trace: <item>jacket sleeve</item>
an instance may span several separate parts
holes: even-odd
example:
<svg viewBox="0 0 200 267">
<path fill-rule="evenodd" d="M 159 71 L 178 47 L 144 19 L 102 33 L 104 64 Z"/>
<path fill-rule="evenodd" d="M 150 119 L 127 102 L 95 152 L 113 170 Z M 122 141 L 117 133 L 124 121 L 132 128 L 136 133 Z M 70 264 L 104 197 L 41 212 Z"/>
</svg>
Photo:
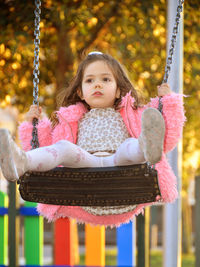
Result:
<svg viewBox="0 0 200 267">
<path fill-rule="evenodd" d="M 53 130 L 52 135 L 52 142 L 55 143 L 61 140 L 67 140 L 73 143 L 76 143 L 76 132 L 78 127 L 78 123 L 76 122 L 68 122 L 65 120 L 59 119 L 59 123 L 57 124 Z"/>
<path fill-rule="evenodd" d="M 45 118 L 43 120 L 39 120 L 39 122 L 37 126 L 38 132 L 39 147 L 51 145 L 52 144 L 52 140 L 51 131 L 52 133 L 51 123 L 49 119 Z M 32 123 L 26 122 L 24 122 L 20 124 L 18 128 L 19 137 L 22 147 L 25 151 L 31 150 L 31 146 L 32 134 L 33 127 Z"/>
<path fill-rule="evenodd" d="M 163 110 L 162 112 L 163 118 L 164 116 L 166 130 L 165 130 L 164 151 L 166 153 L 170 152 L 175 147 L 179 140 L 182 136 L 182 131 L 184 123 L 186 120 L 186 118 L 184 114 L 183 99 L 183 95 L 181 94 L 172 93 L 162 97 Z M 155 98 L 151 99 L 150 103 L 146 106 L 149 107 L 158 108 L 159 100 L 158 96 Z"/>
</svg>

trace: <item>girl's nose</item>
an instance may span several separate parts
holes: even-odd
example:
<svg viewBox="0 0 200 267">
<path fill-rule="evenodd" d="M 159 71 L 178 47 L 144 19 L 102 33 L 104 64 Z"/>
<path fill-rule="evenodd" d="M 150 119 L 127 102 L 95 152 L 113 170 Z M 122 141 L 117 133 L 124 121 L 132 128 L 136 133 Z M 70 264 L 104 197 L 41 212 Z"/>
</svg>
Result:
<svg viewBox="0 0 200 267">
<path fill-rule="evenodd" d="M 101 88 L 102 87 L 100 83 L 99 82 L 95 84 L 95 88 Z"/>
</svg>

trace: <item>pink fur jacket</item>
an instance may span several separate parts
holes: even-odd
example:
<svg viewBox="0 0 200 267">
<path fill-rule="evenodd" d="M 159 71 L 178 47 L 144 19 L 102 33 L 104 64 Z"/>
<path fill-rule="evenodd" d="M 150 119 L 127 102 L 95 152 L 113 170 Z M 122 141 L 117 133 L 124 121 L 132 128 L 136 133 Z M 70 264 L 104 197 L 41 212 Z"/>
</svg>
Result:
<svg viewBox="0 0 200 267">
<path fill-rule="evenodd" d="M 165 154 L 173 149 L 182 135 L 182 130 L 185 119 L 183 105 L 182 95 L 174 93 L 170 93 L 162 98 L 163 108 L 163 116 L 165 120 L 166 128 L 164 147 L 164 152 L 161 161 L 155 165 L 158 172 L 159 185 L 164 202 L 173 202 L 178 196 L 176 185 L 176 178 L 166 158 Z M 39 121 L 38 128 L 38 133 L 40 146 L 47 146 L 57 142 L 63 139 L 76 143 L 77 138 L 78 122 L 87 111 L 84 105 L 81 102 L 67 107 L 61 107 L 57 113 L 59 120 L 59 124 L 52 130 L 50 121 L 46 118 Z M 87 212 L 80 207 L 63 206 L 43 204 L 38 204 L 37 208 L 40 214 L 46 217 L 50 222 L 62 217 L 76 218 L 79 222 L 83 222 L 108 226 L 118 226 L 129 221 L 136 215 L 142 212 L 144 207 L 150 204 L 141 204 L 133 211 L 118 215 L 109 215 L 99 216 L 93 215 Z M 129 132 L 132 137 L 138 138 L 141 130 L 141 115 L 144 109 L 148 107 L 158 108 L 158 97 L 151 99 L 150 103 L 143 107 L 136 110 L 132 108 L 134 101 L 129 92 L 122 100 L 119 111 Z M 19 127 L 19 134 L 23 149 L 27 151 L 31 149 L 30 142 L 32 135 L 32 125 L 28 122 L 23 122 Z"/>
</svg>

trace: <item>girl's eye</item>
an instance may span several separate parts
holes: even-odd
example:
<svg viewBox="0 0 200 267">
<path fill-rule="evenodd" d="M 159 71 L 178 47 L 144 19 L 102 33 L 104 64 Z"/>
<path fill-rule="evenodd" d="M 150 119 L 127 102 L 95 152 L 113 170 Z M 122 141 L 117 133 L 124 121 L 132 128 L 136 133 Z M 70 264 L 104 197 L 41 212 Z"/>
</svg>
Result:
<svg viewBox="0 0 200 267">
<path fill-rule="evenodd" d="M 102 79 L 104 80 L 102 81 L 110 81 L 110 79 L 106 77 Z"/>
<path fill-rule="evenodd" d="M 91 83 L 92 81 L 92 79 L 87 79 L 86 81 L 87 83 Z"/>
</svg>

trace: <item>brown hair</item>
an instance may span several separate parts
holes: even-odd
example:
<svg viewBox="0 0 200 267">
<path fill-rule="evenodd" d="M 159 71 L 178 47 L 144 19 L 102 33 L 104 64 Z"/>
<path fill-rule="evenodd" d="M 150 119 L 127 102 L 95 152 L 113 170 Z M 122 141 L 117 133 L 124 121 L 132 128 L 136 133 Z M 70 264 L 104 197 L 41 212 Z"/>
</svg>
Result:
<svg viewBox="0 0 200 267">
<path fill-rule="evenodd" d="M 81 90 L 83 76 L 85 70 L 88 65 L 96 61 L 100 60 L 105 62 L 111 69 L 116 80 L 117 86 L 120 90 L 120 98 L 116 100 L 114 105 L 117 110 L 122 98 L 124 96 L 130 91 L 135 100 L 134 105 L 135 110 L 140 104 L 139 97 L 137 92 L 130 81 L 124 69 L 118 61 L 108 54 L 93 53 L 87 55 L 84 60 L 80 63 L 77 71 L 75 77 L 71 81 L 68 87 L 61 90 L 57 97 L 57 108 L 64 107 L 81 102 L 89 109 L 89 107 L 87 103 L 78 96 L 78 90 Z M 51 116 L 53 125 L 54 127 L 58 122 L 56 115 L 56 111 Z"/>
</svg>

